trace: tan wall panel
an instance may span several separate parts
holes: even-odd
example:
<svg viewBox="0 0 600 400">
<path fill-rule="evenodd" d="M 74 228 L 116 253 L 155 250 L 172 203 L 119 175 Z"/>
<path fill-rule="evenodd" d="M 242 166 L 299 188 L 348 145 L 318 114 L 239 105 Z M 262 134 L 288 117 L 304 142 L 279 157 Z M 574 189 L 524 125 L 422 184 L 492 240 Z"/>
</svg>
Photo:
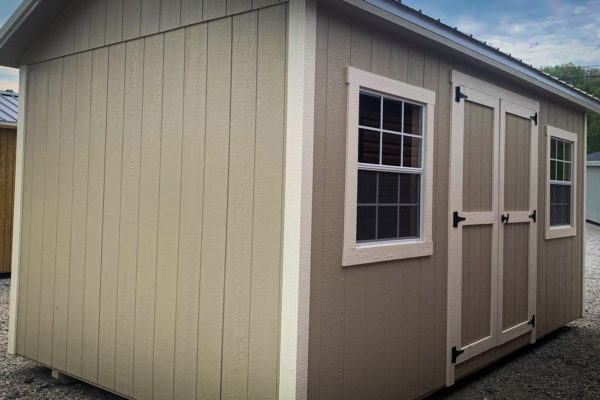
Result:
<svg viewBox="0 0 600 400">
<path fill-rule="evenodd" d="M 21 64 L 31 64 L 124 41 L 130 40 L 195 24 L 263 8 L 286 2 L 287 0 L 164 0 L 72 0 L 57 19 L 45 31 L 40 38 L 22 57 Z"/>
<path fill-rule="evenodd" d="M 502 310 L 503 314 L 503 324 L 502 329 L 507 329 L 528 320 L 528 286 L 529 228 L 528 223 L 508 224 L 504 225 L 503 258 L 504 265 L 503 272 L 503 306 Z"/>
<path fill-rule="evenodd" d="M 529 211 L 529 191 L 530 161 L 530 121 L 518 116 L 506 114 L 506 123 L 504 177 L 504 198 L 505 210 L 510 211 Z"/>
</svg>

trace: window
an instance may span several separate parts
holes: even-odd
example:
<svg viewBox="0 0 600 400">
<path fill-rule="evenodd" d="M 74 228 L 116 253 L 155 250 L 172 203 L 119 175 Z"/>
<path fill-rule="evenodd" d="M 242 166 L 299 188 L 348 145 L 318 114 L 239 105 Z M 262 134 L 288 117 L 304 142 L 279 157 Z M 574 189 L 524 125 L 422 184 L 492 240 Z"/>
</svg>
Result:
<svg viewBox="0 0 600 400">
<path fill-rule="evenodd" d="M 575 208 L 574 195 L 575 191 L 576 149 L 577 135 L 548 125 L 547 130 L 548 183 L 547 188 L 547 199 L 546 203 L 547 209 L 546 238 L 549 239 L 575 235 Z"/>
<path fill-rule="evenodd" d="M 397 259 L 432 255 L 431 226 L 431 214 L 433 117 L 435 98 L 434 92 L 349 67 L 348 72 L 348 112 L 345 219 L 344 224 L 344 248 L 343 265 L 352 265 Z"/>
<path fill-rule="evenodd" d="M 421 212 L 421 189 L 423 136 L 422 127 L 423 106 L 361 90 L 359 103 L 358 152 L 357 215 L 356 240 L 360 242 L 399 239 L 420 238 Z"/>
</svg>

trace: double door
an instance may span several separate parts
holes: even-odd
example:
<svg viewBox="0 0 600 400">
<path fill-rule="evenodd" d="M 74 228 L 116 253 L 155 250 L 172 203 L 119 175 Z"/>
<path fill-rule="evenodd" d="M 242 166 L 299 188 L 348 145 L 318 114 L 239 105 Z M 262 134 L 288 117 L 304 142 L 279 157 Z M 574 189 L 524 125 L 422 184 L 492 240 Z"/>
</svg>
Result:
<svg viewBox="0 0 600 400">
<path fill-rule="evenodd" d="M 455 366 L 521 335 L 529 334 L 531 342 L 535 341 L 536 285 L 537 155 L 538 133 L 537 116 L 540 108 L 536 102 L 457 72 L 452 73 L 452 115 L 450 161 L 448 280 L 448 342 L 447 385 L 453 385 Z"/>
</svg>

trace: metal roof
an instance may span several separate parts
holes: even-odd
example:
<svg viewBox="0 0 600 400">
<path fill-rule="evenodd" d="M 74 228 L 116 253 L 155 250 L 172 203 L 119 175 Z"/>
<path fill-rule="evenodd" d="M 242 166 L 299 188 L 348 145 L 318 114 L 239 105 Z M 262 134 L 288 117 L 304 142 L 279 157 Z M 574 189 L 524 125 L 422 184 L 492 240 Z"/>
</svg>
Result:
<svg viewBox="0 0 600 400">
<path fill-rule="evenodd" d="M 1 91 L 0 94 L 0 125 L 7 125 L 16 127 L 17 123 L 18 111 L 18 94 L 9 92 L 5 92 Z"/>
<path fill-rule="evenodd" d="M 520 60 L 489 45 L 485 42 L 476 39 L 471 35 L 461 31 L 408 6 L 404 5 L 398 0 L 340 0 L 349 4 L 391 20 L 388 14 L 395 17 L 395 23 L 459 52 L 508 73 L 512 76 L 577 104 L 593 112 L 600 112 L 600 99 L 592 96 L 529 65 Z M 58 16 L 67 5 L 70 0 L 24 0 L 0 30 L 0 65 L 18 68 L 22 56 Z"/>
<path fill-rule="evenodd" d="M 600 152 L 594 152 L 596 153 L 591 153 L 587 155 L 587 161 L 599 161 L 600 163 Z"/>
</svg>

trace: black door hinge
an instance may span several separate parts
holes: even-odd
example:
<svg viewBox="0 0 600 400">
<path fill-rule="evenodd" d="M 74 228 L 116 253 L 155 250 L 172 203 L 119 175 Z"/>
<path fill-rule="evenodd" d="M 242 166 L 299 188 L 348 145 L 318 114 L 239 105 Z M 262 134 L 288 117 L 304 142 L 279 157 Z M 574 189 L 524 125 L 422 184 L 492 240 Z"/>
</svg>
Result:
<svg viewBox="0 0 600 400">
<path fill-rule="evenodd" d="M 469 97 L 468 96 L 461 92 L 459 86 L 456 86 L 455 89 L 455 100 L 456 102 L 460 102 L 461 99 L 465 99 Z"/>
<path fill-rule="evenodd" d="M 504 215 L 501 216 L 501 222 L 504 223 L 508 223 L 509 221 L 510 214 L 508 212 L 506 216 Z"/>
<path fill-rule="evenodd" d="M 456 364 L 457 358 L 459 356 L 464 353 L 464 350 L 458 350 L 455 346 L 453 347 L 452 348 L 452 364 Z"/>
<path fill-rule="evenodd" d="M 536 111 L 535 115 L 531 116 L 530 119 L 534 121 L 535 125 L 538 125 L 538 114 Z"/>
<path fill-rule="evenodd" d="M 459 216 L 458 212 L 454 210 L 453 215 L 453 227 L 456 228 L 458 227 L 459 223 L 466 220 L 466 218 L 464 217 Z"/>
<path fill-rule="evenodd" d="M 533 210 L 533 213 L 529 215 L 529 218 L 533 220 L 534 224 L 536 221 L 536 210 Z"/>
<path fill-rule="evenodd" d="M 536 318 L 535 313 L 532 317 L 532 318 L 528 323 L 530 326 L 531 324 L 533 328 L 534 327 L 536 326 Z"/>
</svg>

